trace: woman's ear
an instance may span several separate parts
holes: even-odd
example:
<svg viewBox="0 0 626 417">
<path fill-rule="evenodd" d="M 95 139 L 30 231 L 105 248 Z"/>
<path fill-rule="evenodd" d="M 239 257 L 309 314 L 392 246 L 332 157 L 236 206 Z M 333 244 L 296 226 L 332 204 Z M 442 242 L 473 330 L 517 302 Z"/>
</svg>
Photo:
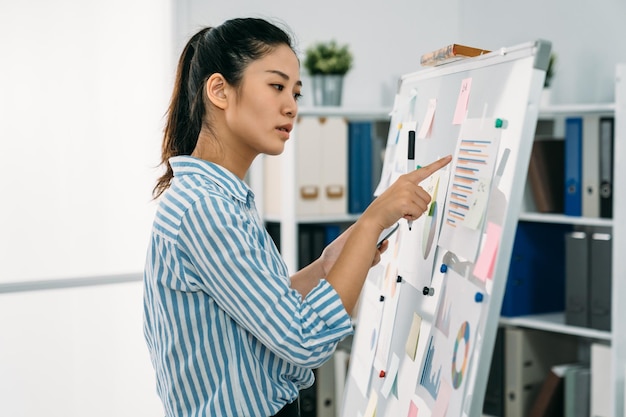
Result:
<svg viewBox="0 0 626 417">
<path fill-rule="evenodd" d="M 226 81 L 222 75 L 218 73 L 213 73 L 206 82 L 206 93 L 209 100 L 212 103 L 217 107 L 223 109 L 227 108 L 227 90 L 228 85 Z"/>
</svg>

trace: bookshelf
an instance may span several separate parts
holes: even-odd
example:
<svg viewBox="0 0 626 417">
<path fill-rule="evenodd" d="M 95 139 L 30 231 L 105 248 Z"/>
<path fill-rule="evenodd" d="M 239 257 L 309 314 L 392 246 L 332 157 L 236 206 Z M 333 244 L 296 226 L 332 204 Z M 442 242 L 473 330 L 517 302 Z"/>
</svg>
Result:
<svg viewBox="0 0 626 417">
<path fill-rule="evenodd" d="M 620 319 L 626 315 L 626 259 L 623 255 L 626 248 L 626 191 L 622 182 L 626 175 L 626 98 L 626 64 L 619 64 L 616 70 L 615 103 L 562 105 L 549 106 L 540 109 L 539 118 L 552 118 L 559 122 L 569 116 L 614 116 L 615 120 L 613 164 L 613 219 L 568 216 L 560 214 L 547 214 L 531 212 L 522 212 L 518 220 L 530 222 L 568 224 L 575 226 L 606 227 L 611 230 L 613 243 L 612 250 L 612 273 L 611 282 L 612 288 L 611 313 L 612 331 L 604 331 L 565 324 L 565 314 L 561 312 L 514 317 L 501 317 L 500 322 L 502 326 L 521 327 L 577 336 L 586 340 L 610 343 L 612 368 L 611 375 L 602 378 L 610 392 L 610 403 L 611 417 L 625 417 L 626 331 Z"/>
</svg>

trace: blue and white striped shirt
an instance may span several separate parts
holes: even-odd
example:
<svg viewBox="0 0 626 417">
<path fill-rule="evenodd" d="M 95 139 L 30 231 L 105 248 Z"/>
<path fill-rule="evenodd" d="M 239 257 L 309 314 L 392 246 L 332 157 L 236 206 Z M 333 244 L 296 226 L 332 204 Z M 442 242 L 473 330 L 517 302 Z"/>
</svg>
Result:
<svg viewBox="0 0 626 417">
<path fill-rule="evenodd" d="M 218 165 L 188 156 L 178 156 L 170 160 L 174 173 L 172 184 L 162 196 L 154 222 L 144 273 L 144 332 L 157 378 L 157 391 L 163 402 L 167 416 L 237 416 L 264 417 L 272 415 L 297 397 L 299 390 L 312 385 L 314 379 L 312 371 L 331 356 L 337 343 L 352 332 L 350 319 L 334 289 L 323 278 L 304 300 L 298 292 L 290 288 L 290 277 L 277 249 L 260 221 L 254 202 L 254 195 L 242 180 Z"/>
</svg>

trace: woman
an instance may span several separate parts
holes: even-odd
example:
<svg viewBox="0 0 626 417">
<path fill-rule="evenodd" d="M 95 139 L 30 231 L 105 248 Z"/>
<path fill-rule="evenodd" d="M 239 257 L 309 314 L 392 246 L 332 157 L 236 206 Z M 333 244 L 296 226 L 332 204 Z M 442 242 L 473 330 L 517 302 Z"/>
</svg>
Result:
<svg viewBox="0 0 626 417">
<path fill-rule="evenodd" d="M 350 317 L 369 268 L 378 261 L 387 244 L 378 249 L 375 242 L 382 231 L 402 217 L 413 221 L 426 210 L 430 197 L 417 183 L 450 161 L 448 157 L 416 172 L 404 175 L 375 200 L 352 227 L 324 250 L 320 258 L 290 277 L 255 208 L 254 196 L 243 180 L 254 158 L 261 154 L 280 155 L 295 121 L 301 89 L 298 60 L 287 33 L 264 19 L 232 19 L 215 28 L 205 28 L 193 36 L 183 50 L 179 63 L 162 146 L 162 162 L 167 172 L 158 180 L 154 193 L 160 200 L 153 228 L 144 275 L 145 295 L 145 335 L 157 377 L 157 389 L 168 416 L 247 416 L 298 415 L 298 391 L 313 384 L 313 370 L 330 358 L 338 342 L 352 332 Z"/>
</svg>

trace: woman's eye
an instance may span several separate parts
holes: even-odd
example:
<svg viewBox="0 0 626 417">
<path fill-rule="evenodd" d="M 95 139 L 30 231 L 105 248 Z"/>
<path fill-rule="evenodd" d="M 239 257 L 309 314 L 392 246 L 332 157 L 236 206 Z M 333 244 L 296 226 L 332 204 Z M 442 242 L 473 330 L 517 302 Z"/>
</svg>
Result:
<svg viewBox="0 0 626 417">
<path fill-rule="evenodd" d="M 301 99 L 302 98 L 302 94 L 298 93 L 294 93 L 294 99 L 297 101 Z"/>
<path fill-rule="evenodd" d="M 279 91 L 282 91 L 284 88 L 284 86 L 279 84 L 272 84 L 273 87 Z"/>
</svg>

